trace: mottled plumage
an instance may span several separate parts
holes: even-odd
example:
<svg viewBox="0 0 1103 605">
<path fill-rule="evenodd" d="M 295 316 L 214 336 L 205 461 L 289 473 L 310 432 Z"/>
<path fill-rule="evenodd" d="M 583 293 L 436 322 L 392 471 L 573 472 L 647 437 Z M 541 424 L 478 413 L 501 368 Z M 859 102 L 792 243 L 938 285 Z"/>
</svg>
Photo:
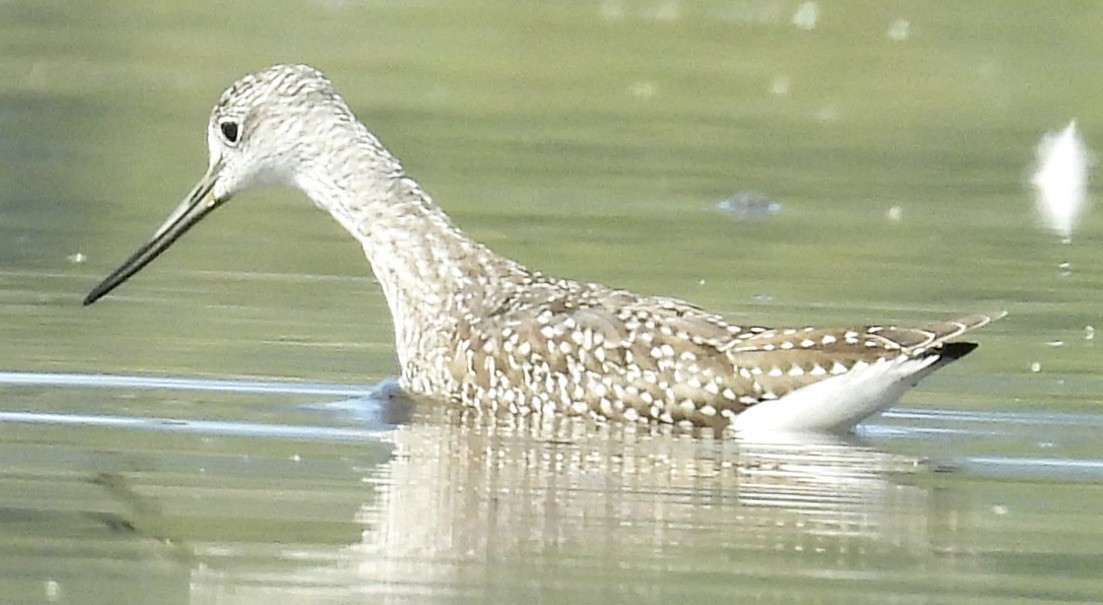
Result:
<svg viewBox="0 0 1103 605">
<path fill-rule="evenodd" d="M 720 427 L 843 430 L 897 400 L 901 392 L 940 365 L 967 353 L 976 345 L 944 341 L 992 321 L 990 316 L 977 315 L 915 328 L 879 327 L 780 330 L 730 324 L 719 316 L 677 299 L 644 296 L 595 284 L 549 278 L 498 255 L 462 233 L 353 114 L 325 76 L 311 67 L 280 65 L 242 78 L 224 93 L 212 113 L 207 134 L 211 156 L 208 173 L 145 245 L 90 293 L 84 303 L 91 304 L 144 266 L 199 220 L 241 190 L 263 184 L 290 184 L 302 190 L 360 241 L 386 297 L 393 318 L 402 385 L 411 392 L 476 407 L 525 414 L 590 414 L 603 419 L 646 420 Z"/>
</svg>

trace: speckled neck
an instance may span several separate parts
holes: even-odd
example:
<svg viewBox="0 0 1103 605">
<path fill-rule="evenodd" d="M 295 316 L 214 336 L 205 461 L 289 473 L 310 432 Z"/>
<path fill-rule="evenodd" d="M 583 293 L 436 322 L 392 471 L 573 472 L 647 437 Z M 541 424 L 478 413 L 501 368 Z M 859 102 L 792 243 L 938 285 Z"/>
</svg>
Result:
<svg viewBox="0 0 1103 605">
<path fill-rule="evenodd" d="M 402 168 L 400 164 L 365 127 L 354 121 L 355 126 L 344 144 L 326 147 L 335 151 L 323 161 L 312 162 L 297 178 L 297 183 L 318 206 L 326 210 L 360 242 L 384 293 L 394 321 L 396 347 L 404 376 L 427 373 L 426 366 L 442 367 L 453 346 L 460 323 L 485 314 L 500 303 L 504 292 L 502 284 L 525 282 L 530 274 L 522 265 L 498 255 L 463 233 Z"/>
</svg>

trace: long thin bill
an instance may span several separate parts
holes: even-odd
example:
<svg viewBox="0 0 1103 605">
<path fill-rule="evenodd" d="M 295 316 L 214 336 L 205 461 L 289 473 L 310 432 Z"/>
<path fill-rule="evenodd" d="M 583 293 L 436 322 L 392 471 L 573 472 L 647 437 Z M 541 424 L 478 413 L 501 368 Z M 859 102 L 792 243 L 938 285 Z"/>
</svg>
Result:
<svg viewBox="0 0 1103 605">
<path fill-rule="evenodd" d="M 220 164 L 216 163 L 210 167 L 205 175 L 187 196 L 174 210 L 148 241 L 139 248 L 114 271 L 93 288 L 83 301 L 84 306 L 90 305 L 116 288 L 171 246 L 174 242 L 224 201 L 216 198 L 213 194 L 213 189 L 218 177 Z"/>
</svg>

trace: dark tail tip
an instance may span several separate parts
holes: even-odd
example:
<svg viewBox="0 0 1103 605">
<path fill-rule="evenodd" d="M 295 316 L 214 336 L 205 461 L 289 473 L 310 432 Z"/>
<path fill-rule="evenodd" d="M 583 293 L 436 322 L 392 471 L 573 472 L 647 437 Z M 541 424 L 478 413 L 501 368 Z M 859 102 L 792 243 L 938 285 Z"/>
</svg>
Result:
<svg viewBox="0 0 1103 605">
<path fill-rule="evenodd" d="M 978 347 L 978 343 L 968 342 L 953 342 L 944 344 L 939 351 L 944 363 L 956 360 L 968 354 Z"/>
</svg>

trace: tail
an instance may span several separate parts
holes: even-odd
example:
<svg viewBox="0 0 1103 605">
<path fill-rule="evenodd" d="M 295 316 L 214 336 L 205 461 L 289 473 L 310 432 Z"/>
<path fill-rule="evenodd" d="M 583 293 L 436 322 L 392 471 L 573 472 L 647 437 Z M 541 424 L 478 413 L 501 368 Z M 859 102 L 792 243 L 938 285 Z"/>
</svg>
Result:
<svg viewBox="0 0 1103 605">
<path fill-rule="evenodd" d="M 968 354 L 978 347 L 978 344 L 973 342 L 954 342 L 952 343 L 946 343 L 939 349 L 939 353 L 945 361 L 947 363 L 961 358 Z"/>
<path fill-rule="evenodd" d="M 973 330 L 984 326 L 1007 315 L 1006 310 L 992 314 L 973 314 L 950 320 L 932 322 L 911 328 L 892 326 L 882 328 L 872 327 L 868 329 L 878 337 L 890 341 L 910 355 L 919 357 L 927 353 L 941 355 L 947 362 L 955 360 L 967 354 L 977 347 L 977 343 L 947 343 L 947 341 Z"/>
</svg>

